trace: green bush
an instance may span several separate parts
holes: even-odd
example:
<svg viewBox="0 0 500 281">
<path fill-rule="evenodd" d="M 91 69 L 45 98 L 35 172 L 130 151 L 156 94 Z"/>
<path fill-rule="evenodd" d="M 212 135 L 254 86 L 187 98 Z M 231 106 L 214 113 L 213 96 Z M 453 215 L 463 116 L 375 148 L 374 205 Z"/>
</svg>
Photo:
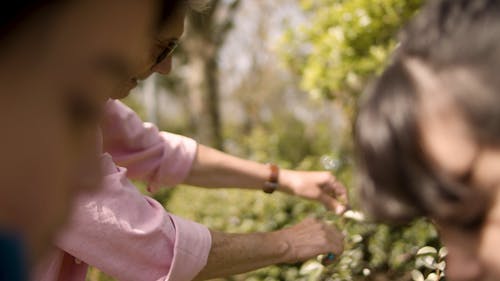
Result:
<svg viewBox="0 0 500 281">
<path fill-rule="evenodd" d="M 262 192 L 220 189 L 210 190 L 184 186 L 180 186 L 173 190 L 168 199 L 163 202 L 166 208 L 173 213 L 199 222 L 216 230 L 241 233 L 260 231 L 273 231 L 296 223 L 309 216 L 322 218 L 337 226 L 346 236 L 346 245 L 344 254 L 338 258 L 336 263 L 327 267 L 322 266 L 317 259 L 294 265 L 282 265 L 274 266 L 222 280 L 410 280 L 413 269 L 420 269 L 426 276 L 434 270 L 416 263 L 417 251 L 424 246 L 430 246 L 439 249 L 439 243 L 436 231 L 426 220 L 418 220 L 405 227 L 394 227 L 369 223 L 355 218 L 356 213 L 350 217 L 339 217 L 327 211 L 320 204 L 283 194 L 268 195 Z M 283 124 L 277 123 L 266 128 L 260 128 L 239 142 L 243 145 L 250 146 L 255 153 L 246 156 L 262 161 L 273 158 L 285 166 L 307 169 L 321 169 L 321 158 L 341 156 L 332 154 L 326 138 L 332 137 L 326 131 L 322 138 L 309 138 L 305 136 L 290 138 L 290 134 L 300 133 L 305 125 L 287 118 L 285 123 L 294 122 L 294 130 L 285 130 Z M 352 183 L 352 169 L 347 158 L 345 165 L 337 167 L 335 174 L 349 187 Z M 290 155 L 289 149 L 294 150 L 295 159 L 303 159 L 292 164 L 286 160 L 286 155 Z M 289 139 L 294 145 L 284 144 Z M 355 194 L 350 190 L 351 198 L 355 198 Z"/>
<path fill-rule="evenodd" d="M 423 0 L 301 0 L 302 7 L 309 17 L 305 25 L 291 29 L 283 36 L 281 47 L 281 55 L 286 64 L 300 76 L 302 88 L 317 98 L 338 99 L 343 105 L 348 115 L 352 117 L 357 98 L 365 86 L 367 81 L 383 68 L 397 43 L 396 38 L 397 32 L 422 4 Z"/>
<path fill-rule="evenodd" d="M 249 273 L 218 280 L 253 280 L 257 281 L 280 280 L 292 281 L 327 280 L 409 280 L 414 277 L 418 278 L 416 270 L 426 276 L 437 271 L 434 267 L 442 261 L 435 257 L 435 262 L 422 263 L 423 257 L 417 257 L 418 250 L 427 245 L 435 249 L 440 248 L 436 230 L 426 220 L 418 220 L 406 227 L 395 227 L 374 224 L 348 217 L 338 217 L 327 211 L 320 204 L 284 194 L 276 193 L 270 195 L 257 191 L 218 189 L 211 190 L 185 186 L 180 186 L 171 190 L 163 189 L 153 197 L 163 204 L 167 210 L 175 214 L 201 223 L 215 230 L 239 233 L 276 230 L 296 223 L 309 216 L 314 216 L 327 220 L 343 231 L 346 236 L 346 245 L 344 254 L 337 259 L 335 264 L 325 267 L 318 262 L 320 258 L 293 265 L 282 265 L 272 266 Z M 308 170 L 324 168 L 325 159 L 340 159 L 343 165 L 336 165 L 335 174 L 348 187 L 352 186 L 352 176 L 353 168 L 347 152 L 332 153 L 332 146 L 329 140 L 333 137 L 324 124 L 318 123 L 311 134 L 304 134 L 306 125 L 289 116 L 255 128 L 249 135 L 233 134 L 225 137 L 245 148 L 246 154 L 241 156 L 263 162 L 272 159 L 284 167 L 297 168 Z M 92 269 L 88 281 L 104 281 L 113 280 Z M 356 195 L 353 189 L 349 188 L 350 196 L 357 209 Z M 292 155 L 293 162 L 287 159 L 287 155 Z"/>
<path fill-rule="evenodd" d="M 328 212 L 319 204 L 282 194 L 267 195 L 261 192 L 234 190 L 208 190 L 185 186 L 180 186 L 174 189 L 161 192 L 154 197 L 173 213 L 199 222 L 216 230 L 242 233 L 258 231 L 273 231 L 296 223 L 306 217 L 311 215 L 322 218 L 334 224 L 346 234 L 346 245 L 344 254 L 337 258 L 334 264 L 324 267 L 316 259 L 293 265 L 276 265 L 245 274 L 216 280 L 238 280 L 261 281 L 286 280 L 302 281 L 323 280 L 411 280 L 419 281 L 443 279 L 445 249 L 441 248 L 435 228 L 425 219 L 417 220 L 407 226 L 392 226 L 375 224 L 356 219 L 356 212 L 350 217 L 338 217 Z M 283 38 L 282 56 L 288 67 L 301 76 L 301 87 L 316 98 L 337 99 L 346 110 L 348 118 L 353 118 L 357 98 L 369 79 L 382 69 L 396 44 L 395 33 L 417 10 L 423 0 L 300 0 L 304 11 L 310 15 L 309 21 L 301 28 L 288 31 Z M 328 168 L 334 171 L 336 176 L 350 188 L 353 184 L 352 152 L 350 138 L 340 145 L 333 145 L 331 140 L 339 136 L 333 136 L 326 123 L 305 124 L 285 114 L 267 123 L 255 125 L 250 132 L 242 134 L 237 130 L 228 130 L 224 132 L 226 140 L 234 145 L 240 156 L 262 162 L 274 161 L 284 167 L 308 170 Z M 104 281 L 111 280 L 92 268 L 88 281 Z M 348 189 L 355 209 L 360 207 L 354 190 Z"/>
</svg>

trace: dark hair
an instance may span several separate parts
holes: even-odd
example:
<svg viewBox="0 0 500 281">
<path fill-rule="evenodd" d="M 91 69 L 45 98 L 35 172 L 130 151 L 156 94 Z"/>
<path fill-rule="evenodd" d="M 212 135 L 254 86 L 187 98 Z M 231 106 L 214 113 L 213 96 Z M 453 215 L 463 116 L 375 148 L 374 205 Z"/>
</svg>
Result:
<svg viewBox="0 0 500 281">
<path fill-rule="evenodd" d="M 367 91 L 362 99 L 354 129 L 361 196 L 368 213 L 378 220 L 404 223 L 418 216 L 428 216 L 466 226 L 475 223 L 481 219 L 488 202 L 484 195 L 466 184 L 450 180 L 436 172 L 423 153 L 417 123 L 418 110 L 417 101 L 420 87 L 405 63 L 410 59 L 418 60 L 435 73 L 447 78 L 441 81 L 446 92 L 456 99 L 479 142 L 500 143 L 500 79 L 496 77 L 500 68 L 500 1 L 490 0 L 434 0 L 429 2 L 401 34 L 401 42 L 392 63 Z M 464 81 L 457 73 L 457 68 L 470 78 Z"/>
<path fill-rule="evenodd" d="M 181 9 L 190 10 L 196 12 L 201 13 L 208 9 L 211 5 L 212 0 L 160 0 L 159 21 L 158 25 L 160 29 L 165 23 L 167 23 L 170 18 L 170 16 Z"/>
<path fill-rule="evenodd" d="M 436 72 L 445 72 L 449 70 L 461 68 L 467 71 L 484 87 L 473 93 L 470 88 L 475 85 L 462 85 L 460 80 L 447 86 L 454 94 L 466 112 L 472 124 L 477 124 L 477 134 L 485 141 L 496 141 L 500 135 L 500 110 L 499 106 L 500 97 L 497 93 L 500 88 L 500 80 L 497 73 L 500 69 L 500 0 L 433 0 L 428 3 L 421 12 L 407 27 L 401 34 L 401 44 L 399 52 L 402 58 L 416 58 L 422 61 Z"/>
<path fill-rule="evenodd" d="M 173 14 L 178 11 L 179 7 L 180 9 L 184 4 L 185 0 L 159 0 L 158 19 L 157 24 L 157 28 L 159 29 L 163 27 L 168 21 Z"/>
<path fill-rule="evenodd" d="M 2 9 L 0 11 L 0 40 L 3 40 L 11 34 L 18 26 L 20 24 L 30 17 L 40 13 L 40 12 L 51 8 L 65 1 L 57 0 L 47 1 L 39 0 L 22 0 L 18 1 L 10 1 L 8 8 Z"/>
<path fill-rule="evenodd" d="M 29 18 L 35 15 L 39 15 L 48 11 L 68 1 L 56 0 L 21 0 L 17 1 L 11 1 L 8 8 L 2 9 L 0 11 L 0 40 L 2 40 L 9 36 L 17 27 L 20 24 Z M 157 9 L 157 19 L 156 28 L 161 28 L 182 5 L 186 6 L 186 0 L 157 0 L 158 4 Z"/>
</svg>

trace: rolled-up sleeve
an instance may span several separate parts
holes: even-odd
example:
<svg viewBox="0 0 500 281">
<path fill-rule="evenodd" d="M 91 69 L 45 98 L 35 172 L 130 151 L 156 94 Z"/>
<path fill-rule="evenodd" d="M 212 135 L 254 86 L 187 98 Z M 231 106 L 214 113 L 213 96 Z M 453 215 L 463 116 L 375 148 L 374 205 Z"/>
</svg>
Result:
<svg viewBox="0 0 500 281">
<path fill-rule="evenodd" d="M 150 123 L 144 122 L 129 108 L 121 102 L 115 100 L 111 100 L 106 103 L 105 113 L 102 124 L 103 140 L 104 151 L 110 153 L 117 164 L 128 169 L 128 177 L 148 182 L 149 191 L 154 192 L 161 186 L 173 186 L 184 181 L 190 171 L 196 155 L 197 147 L 196 141 L 190 138 L 166 132 L 160 132 L 156 126 Z"/>
<path fill-rule="evenodd" d="M 207 261 L 211 243 L 211 236 L 209 230 L 203 226 L 195 225 L 190 221 L 184 220 L 171 214 L 171 217 L 176 229 L 176 242 L 174 246 L 174 254 L 171 268 L 166 280 L 171 281 L 177 281 L 192 280 L 201 270 L 205 266 Z M 190 237 L 189 239 L 185 239 L 185 236 Z"/>
<path fill-rule="evenodd" d="M 202 225 L 177 217 L 166 212 L 161 204 L 153 199 L 141 194 L 126 177 L 126 169 L 116 167 L 108 155 L 103 166 L 107 169 L 102 189 L 96 193 L 80 196 L 75 205 L 70 225 L 65 229 L 57 240 L 56 245 L 79 260 L 98 268 L 107 274 L 123 281 L 151 280 L 174 281 L 185 281 L 192 280 L 206 264 L 211 245 L 211 238 L 209 230 Z"/>
</svg>

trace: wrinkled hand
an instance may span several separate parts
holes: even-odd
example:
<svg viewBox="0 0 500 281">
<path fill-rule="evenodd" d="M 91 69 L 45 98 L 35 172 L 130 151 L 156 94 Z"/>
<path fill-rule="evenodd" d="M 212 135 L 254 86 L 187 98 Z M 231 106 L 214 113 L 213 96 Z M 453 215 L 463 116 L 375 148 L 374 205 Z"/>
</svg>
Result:
<svg viewBox="0 0 500 281">
<path fill-rule="evenodd" d="M 288 249 L 285 260 L 286 263 L 294 263 L 307 260 L 321 254 L 325 254 L 331 252 L 338 256 L 343 252 L 344 246 L 343 242 L 344 238 L 343 234 L 333 226 L 328 225 L 324 222 L 315 219 L 309 218 L 296 225 L 279 231 L 280 236 L 288 245 Z"/>
<path fill-rule="evenodd" d="M 333 210 L 338 214 L 342 214 L 347 208 L 348 200 L 346 188 L 329 172 L 325 171 L 302 171 L 282 170 L 280 173 L 280 185 L 283 191 L 308 199 L 316 200 L 322 203 L 328 210 Z"/>
</svg>

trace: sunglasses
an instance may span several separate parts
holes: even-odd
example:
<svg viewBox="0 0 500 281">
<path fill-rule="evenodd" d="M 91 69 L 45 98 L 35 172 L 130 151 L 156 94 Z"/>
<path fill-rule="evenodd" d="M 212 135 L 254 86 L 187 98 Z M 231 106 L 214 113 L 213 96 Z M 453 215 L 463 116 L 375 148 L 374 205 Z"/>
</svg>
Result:
<svg viewBox="0 0 500 281">
<path fill-rule="evenodd" d="M 157 56 L 155 64 L 158 64 L 162 62 L 163 60 L 172 55 L 175 50 L 179 45 L 179 41 L 177 40 L 171 40 L 158 56 Z"/>
</svg>

